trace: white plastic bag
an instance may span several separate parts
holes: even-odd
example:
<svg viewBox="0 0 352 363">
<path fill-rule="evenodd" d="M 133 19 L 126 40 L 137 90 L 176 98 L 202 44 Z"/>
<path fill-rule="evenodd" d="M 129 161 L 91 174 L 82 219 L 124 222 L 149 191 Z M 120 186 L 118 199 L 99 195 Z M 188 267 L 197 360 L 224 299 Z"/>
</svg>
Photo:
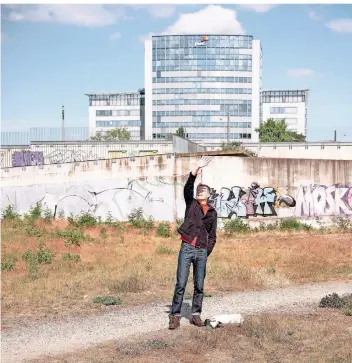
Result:
<svg viewBox="0 0 352 363">
<path fill-rule="evenodd" d="M 243 315 L 239 314 L 220 314 L 222 315 L 217 315 L 209 319 L 205 319 L 205 325 L 210 326 L 214 328 L 222 326 L 226 324 L 234 324 L 238 326 L 241 326 L 244 321 Z"/>
</svg>

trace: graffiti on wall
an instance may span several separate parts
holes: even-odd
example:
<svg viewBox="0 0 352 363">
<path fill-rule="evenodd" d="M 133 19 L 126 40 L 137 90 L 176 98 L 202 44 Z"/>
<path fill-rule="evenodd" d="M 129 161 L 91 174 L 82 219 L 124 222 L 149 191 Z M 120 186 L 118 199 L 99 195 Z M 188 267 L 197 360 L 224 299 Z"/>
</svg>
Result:
<svg viewBox="0 0 352 363">
<path fill-rule="evenodd" d="M 295 212 L 295 216 L 307 216 L 330 215 L 352 215 L 352 185 L 345 185 L 335 184 L 328 186 L 317 184 L 310 184 L 306 185 L 301 185 L 297 194 L 297 200 Z"/>
<path fill-rule="evenodd" d="M 244 218 L 260 216 L 277 216 L 276 208 L 281 207 L 294 207 L 296 203 L 295 199 L 288 195 L 282 195 L 278 196 L 276 189 L 272 187 L 260 187 L 257 183 L 253 182 L 249 188 L 245 188 L 240 186 L 234 186 L 230 189 L 225 187 L 221 188 L 219 192 L 214 189 L 211 190 L 211 195 L 209 201 L 212 206 L 216 209 L 219 218 L 234 218 L 239 217 Z"/>
<path fill-rule="evenodd" d="M 45 164 L 54 164 L 85 161 L 91 160 L 95 160 L 99 159 L 98 155 L 91 149 L 88 151 L 77 149 L 56 149 L 45 156 Z"/>
<path fill-rule="evenodd" d="M 67 218 L 70 214 L 77 215 L 84 213 L 91 213 L 97 217 L 99 216 L 105 219 L 110 212 L 114 218 L 121 220 L 126 220 L 131 212 L 137 208 L 142 208 L 146 217 L 152 216 L 156 219 L 162 220 L 166 218 L 172 220 L 174 211 L 173 182 L 160 179 L 148 180 L 141 178 L 128 181 L 122 180 L 93 181 L 86 183 L 70 183 L 27 186 L 15 188 L 3 188 L 2 193 L 2 204 L 4 209 L 7 204 L 13 204 L 17 212 L 22 214 L 25 213 L 39 201 L 44 209 L 48 208 L 56 218 L 63 213 Z"/>
<path fill-rule="evenodd" d="M 25 151 L 14 151 L 12 155 L 12 167 L 22 167 L 26 166 L 43 165 L 44 163 L 44 159 L 43 152 L 35 151 L 37 152 Z"/>
</svg>

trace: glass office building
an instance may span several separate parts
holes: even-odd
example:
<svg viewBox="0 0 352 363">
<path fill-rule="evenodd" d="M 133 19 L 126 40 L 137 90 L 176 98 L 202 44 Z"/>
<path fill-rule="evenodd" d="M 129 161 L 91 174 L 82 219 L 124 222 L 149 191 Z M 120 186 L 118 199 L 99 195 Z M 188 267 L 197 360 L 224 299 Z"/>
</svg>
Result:
<svg viewBox="0 0 352 363">
<path fill-rule="evenodd" d="M 252 36 L 242 35 L 206 35 L 171 35 L 155 36 L 145 42 L 145 96 L 146 100 L 145 113 L 145 135 L 155 139 L 164 139 L 182 127 L 189 139 L 207 144 L 225 142 L 226 140 L 257 141 L 258 137 L 254 130 L 259 126 L 260 118 L 259 112 L 260 106 L 261 71 L 261 50 L 260 41 L 254 40 Z"/>
<path fill-rule="evenodd" d="M 307 116 L 309 89 L 304 89 L 302 90 L 263 90 L 261 93 L 261 122 L 265 121 L 269 118 L 273 118 L 275 120 L 283 120 L 284 118 L 289 130 L 307 135 Z"/>
</svg>

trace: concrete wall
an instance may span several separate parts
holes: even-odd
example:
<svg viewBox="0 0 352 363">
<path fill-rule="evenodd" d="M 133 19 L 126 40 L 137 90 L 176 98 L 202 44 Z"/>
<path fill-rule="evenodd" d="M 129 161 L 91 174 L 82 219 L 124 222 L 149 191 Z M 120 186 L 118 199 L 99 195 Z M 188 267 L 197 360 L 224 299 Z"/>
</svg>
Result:
<svg viewBox="0 0 352 363">
<path fill-rule="evenodd" d="M 257 153 L 258 157 L 276 158 L 314 159 L 345 160 L 352 160 L 352 142 L 340 142 L 329 142 L 325 143 L 317 142 L 310 142 L 306 143 L 244 143 L 242 144 L 246 149 L 251 150 Z M 220 145 L 205 144 L 207 147 L 208 151 L 216 150 L 220 149 Z"/>
<path fill-rule="evenodd" d="M 147 217 L 151 215 L 157 220 L 173 220 L 184 215 L 183 186 L 190 170 L 195 166 L 198 155 L 178 156 L 170 154 L 111 160 L 103 160 L 7 169 L 2 174 L 2 187 L 1 200 L 3 209 L 11 202 L 19 213 L 27 212 L 36 202 L 40 201 L 57 215 L 62 210 L 67 217 L 70 213 L 91 212 L 104 218 L 110 211 L 115 218 L 125 220 L 133 209 L 142 207 Z M 293 217 L 352 216 L 352 161 L 328 160 L 246 158 L 223 155 L 214 156 L 211 164 L 199 174 L 197 181 L 208 184 L 212 189 L 211 200 L 221 218 L 249 217 L 255 219 L 267 217 Z"/>
<path fill-rule="evenodd" d="M 164 154 L 169 153 L 177 153 L 202 152 L 206 151 L 206 147 L 202 146 L 183 138 L 173 135 L 172 140 L 136 141 L 93 142 L 62 142 L 32 143 L 29 147 L 17 148 L 5 148 L 1 149 L 1 168 L 48 164 L 66 163 L 78 161 L 83 161 L 105 159 L 114 159 L 124 157 Z"/>
</svg>

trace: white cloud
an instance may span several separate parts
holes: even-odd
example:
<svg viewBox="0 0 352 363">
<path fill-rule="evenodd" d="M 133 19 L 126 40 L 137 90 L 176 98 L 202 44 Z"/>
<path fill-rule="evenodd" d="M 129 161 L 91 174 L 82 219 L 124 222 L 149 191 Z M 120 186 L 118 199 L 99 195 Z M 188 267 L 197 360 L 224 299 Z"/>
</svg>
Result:
<svg viewBox="0 0 352 363">
<path fill-rule="evenodd" d="M 315 72 L 311 69 L 307 68 L 292 68 L 294 69 L 289 69 L 287 72 L 288 75 L 292 77 L 309 77 L 313 75 L 314 73 Z"/>
<path fill-rule="evenodd" d="M 151 15 L 156 18 L 165 18 L 170 17 L 174 15 L 176 11 L 176 6 L 172 5 L 152 5 L 148 6 L 148 11 L 150 14 Z"/>
<path fill-rule="evenodd" d="M 137 10 L 142 9 L 146 9 L 151 16 L 155 18 L 166 18 L 170 17 L 174 15 L 176 11 L 176 7 L 175 5 L 167 4 L 157 4 L 155 5 L 131 5 L 132 8 Z"/>
<path fill-rule="evenodd" d="M 314 11 L 310 11 L 308 14 L 308 17 L 314 20 L 321 20 L 322 18 L 318 13 Z"/>
<path fill-rule="evenodd" d="M 243 34 L 246 32 L 239 22 L 236 17 L 236 11 L 217 5 L 210 5 L 194 13 L 190 13 L 180 14 L 179 19 L 172 25 L 167 28 L 164 34 Z"/>
<path fill-rule="evenodd" d="M 121 33 L 117 32 L 113 32 L 115 33 L 111 33 L 109 37 L 111 40 L 116 40 L 121 38 Z"/>
<path fill-rule="evenodd" d="M 124 15 L 124 9 L 122 6 L 114 5 L 69 5 L 65 4 L 59 5 L 52 5 L 42 4 L 40 5 L 22 5 L 6 7 L 10 10 L 7 16 L 8 20 L 15 21 L 42 22 L 51 22 L 91 27 L 96 27 L 115 24 L 117 20 Z"/>
<path fill-rule="evenodd" d="M 178 20 L 164 31 L 158 34 L 151 32 L 146 35 L 138 37 L 143 44 L 146 39 L 150 39 L 153 35 L 172 34 L 178 34 L 182 35 L 191 34 L 245 34 L 245 30 L 236 18 L 236 11 L 216 5 L 210 5 L 196 12 L 180 14 Z"/>
<path fill-rule="evenodd" d="M 279 5 L 275 4 L 271 5 L 265 4 L 240 4 L 242 5 L 238 5 L 239 9 L 248 10 L 246 11 L 251 11 L 259 13 L 265 13 L 269 11 L 275 7 Z"/>
<path fill-rule="evenodd" d="M 335 32 L 344 33 L 352 33 L 352 18 L 343 18 L 339 19 L 334 19 L 329 21 L 324 24 L 333 31 Z"/>
</svg>

